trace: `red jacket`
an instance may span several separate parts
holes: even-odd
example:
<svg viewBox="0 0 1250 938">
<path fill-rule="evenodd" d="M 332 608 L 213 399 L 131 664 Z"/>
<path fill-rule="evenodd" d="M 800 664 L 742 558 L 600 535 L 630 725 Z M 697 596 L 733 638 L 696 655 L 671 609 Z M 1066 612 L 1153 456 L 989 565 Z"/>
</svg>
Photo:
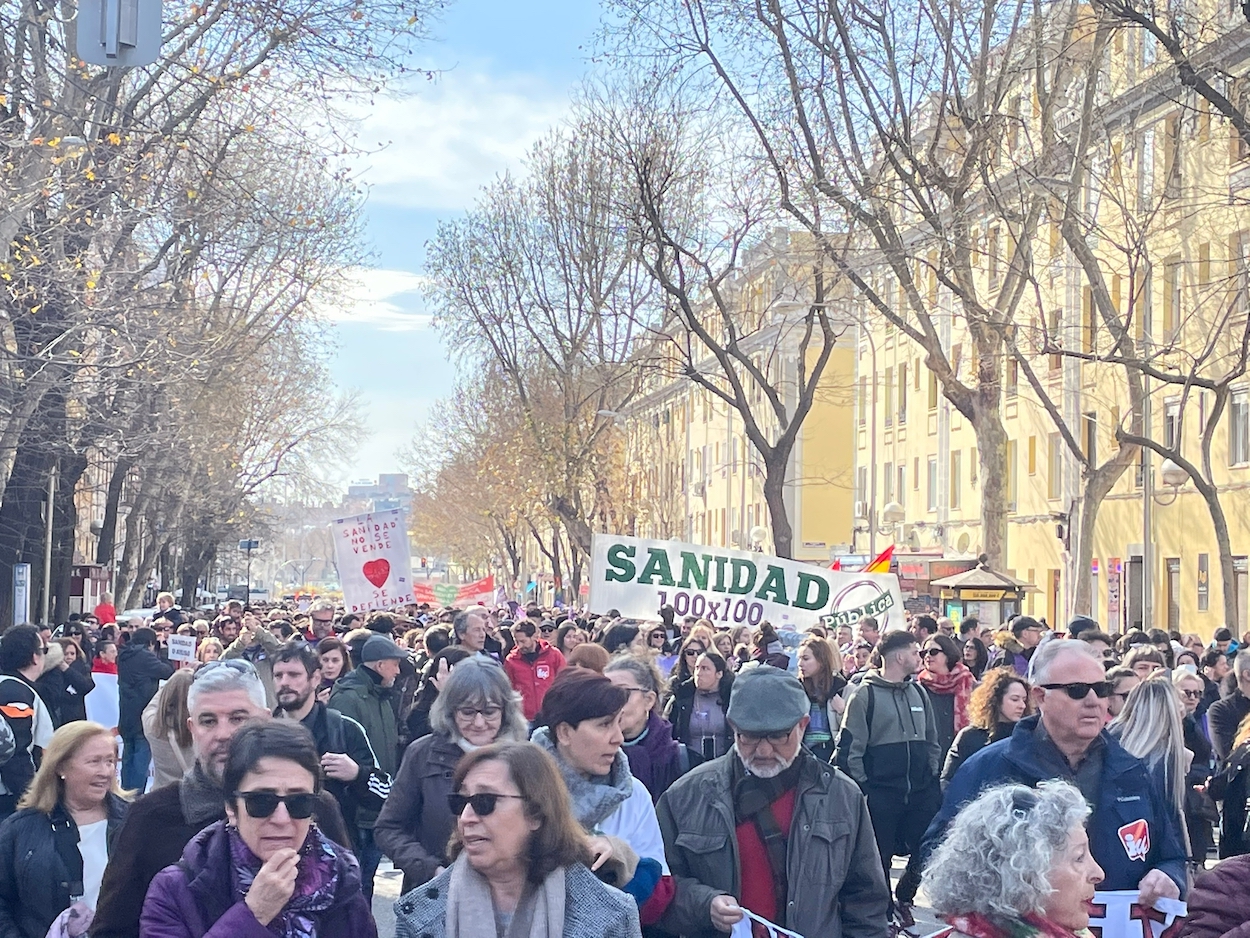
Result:
<svg viewBox="0 0 1250 938">
<path fill-rule="evenodd" d="M 522 698 L 524 715 L 527 720 L 534 721 L 540 710 L 544 696 L 559 672 L 565 665 L 565 659 L 561 652 L 545 641 L 540 640 L 532 661 L 522 654 L 519 647 L 514 647 L 504 662 L 504 668 L 513 686 Z"/>
</svg>

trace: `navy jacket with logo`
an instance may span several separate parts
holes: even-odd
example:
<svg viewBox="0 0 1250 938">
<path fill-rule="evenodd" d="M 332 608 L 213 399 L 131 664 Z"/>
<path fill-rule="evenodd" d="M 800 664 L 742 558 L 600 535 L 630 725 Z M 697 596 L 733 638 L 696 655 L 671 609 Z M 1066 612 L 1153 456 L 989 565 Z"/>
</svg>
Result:
<svg viewBox="0 0 1250 938">
<path fill-rule="evenodd" d="M 1087 826 L 1092 855 L 1105 872 L 1101 890 L 1133 890 L 1148 871 L 1158 868 L 1176 882 L 1183 896 L 1187 890 L 1186 851 L 1179 815 L 1171 804 L 1160 773 L 1151 771 L 1146 764 L 1126 751 L 1105 729 L 1101 734 L 1105 745 L 1102 783 Z M 962 806 L 986 788 L 999 784 L 1016 783 L 1032 786 L 1054 776 L 1044 769 L 1038 755 L 1035 733 L 1040 716 L 1023 719 L 1010 737 L 988 746 L 968 759 L 955 775 L 945 793 L 943 804 L 927 831 L 921 848 L 925 862 Z M 1143 858 L 1138 848 L 1142 826 L 1136 822 L 1144 822 L 1148 845 Z"/>
</svg>

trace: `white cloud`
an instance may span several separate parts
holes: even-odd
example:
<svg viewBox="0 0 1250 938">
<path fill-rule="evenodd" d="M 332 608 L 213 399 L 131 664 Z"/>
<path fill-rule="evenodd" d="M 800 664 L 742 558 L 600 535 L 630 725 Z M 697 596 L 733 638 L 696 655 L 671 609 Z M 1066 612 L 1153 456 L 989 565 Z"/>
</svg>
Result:
<svg viewBox="0 0 1250 938">
<path fill-rule="evenodd" d="M 451 69 L 406 98 L 378 98 L 361 121 L 357 141 L 364 148 L 385 147 L 367 158 L 362 177 L 371 185 L 370 202 L 418 209 L 462 211 L 471 205 L 480 187 L 505 170 L 516 167 L 530 146 L 569 111 L 568 90 L 554 88 L 537 78 L 525 75 L 490 75 L 483 71 Z"/>
<path fill-rule="evenodd" d="M 425 308 L 422 294 L 427 278 L 407 271 L 366 268 L 356 268 L 350 273 L 351 281 L 344 291 L 341 302 L 329 304 L 323 311 L 329 320 L 346 325 L 368 325 L 384 332 L 409 332 L 423 330 L 429 326 L 432 317 Z"/>
</svg>

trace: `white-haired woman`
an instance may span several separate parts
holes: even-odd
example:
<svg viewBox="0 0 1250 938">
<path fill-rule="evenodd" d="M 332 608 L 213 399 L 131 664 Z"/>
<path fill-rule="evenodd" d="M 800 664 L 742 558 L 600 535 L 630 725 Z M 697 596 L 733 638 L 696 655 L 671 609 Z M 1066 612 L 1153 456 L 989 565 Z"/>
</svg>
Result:
<svg viewBox="0 0 1250 938">
<path fill-rule="evenodd" d="M 958 813 L 924 873 L 924 887 L 932 907 L 951 927 L 946 935 L 976 938 L 1063 938 L 1080 934 L 1089 924 L 1091 901 L 1104 873 L 1092 857 L 1084 825 L 1091 810 L 1077 788 L 1065 781 L 1047 781 L 1033 789 L 1020 785 L 1005 785 L 988 789 Z"/>
<path fill-rule="evenodd" d="M 431 733 L 410 743 L 375 827 L 376 843 L 404 873 L 404 893 L 432 879 L 448 864 L 447 847 L 457 822 L 448 805 L 454 772 L 463 754 L 502 741 L 525 741 L 529 728 L 522 711 L 520 695 L 516 693 L 499 663 L 483 657 L 469 657 L 457 664 L 449 673 L 430 710 Z"/>
</svg>

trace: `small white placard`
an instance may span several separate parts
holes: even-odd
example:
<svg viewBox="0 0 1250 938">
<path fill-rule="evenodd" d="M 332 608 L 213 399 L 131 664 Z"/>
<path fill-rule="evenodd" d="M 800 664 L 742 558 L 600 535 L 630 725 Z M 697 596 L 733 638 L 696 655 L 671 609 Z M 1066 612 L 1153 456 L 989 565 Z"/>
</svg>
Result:
<svg viewBox="0 0 1250 938">
<path fill-rule="evenodd" d="M 170 661 L 184 661 L 191 662 L 196 660 L 196 636 L 172 635 L 168 639 L 168 652 Z"/>
</svg>

